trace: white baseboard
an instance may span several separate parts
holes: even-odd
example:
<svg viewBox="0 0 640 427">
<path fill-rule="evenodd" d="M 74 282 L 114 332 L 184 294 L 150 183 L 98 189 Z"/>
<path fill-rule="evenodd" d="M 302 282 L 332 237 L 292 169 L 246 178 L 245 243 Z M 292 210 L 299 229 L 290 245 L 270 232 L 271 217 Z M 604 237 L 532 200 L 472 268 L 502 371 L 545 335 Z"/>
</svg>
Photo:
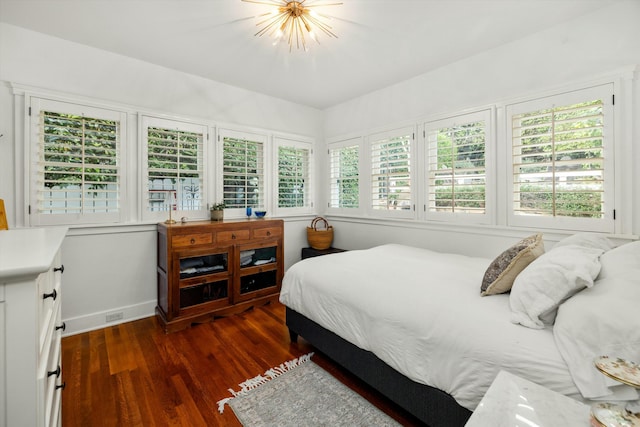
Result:
<svg viewBox="0 0 640 427">
<path fill-rule="evenodd" d="M 63 319 L 65 326 L 65 330 L 62 336 L 64 337 L 99 329 L 152 316 L 155 314 L 156 300 L 153 300 L 137 304 L 118 308 L 110 310 L 71 318 Z M 115 318 L 115 320 L 106 321 L 109 318 Z"/>
</svg>

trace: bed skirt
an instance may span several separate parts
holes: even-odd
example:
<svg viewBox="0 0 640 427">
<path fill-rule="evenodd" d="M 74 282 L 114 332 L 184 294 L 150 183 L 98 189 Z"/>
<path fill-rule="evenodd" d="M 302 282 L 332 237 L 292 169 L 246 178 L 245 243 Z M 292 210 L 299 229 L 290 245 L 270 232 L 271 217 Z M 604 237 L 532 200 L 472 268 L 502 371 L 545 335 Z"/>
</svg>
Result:
<svg viewBox="0 0 640 427">
<path fill-rule="evenodd" d="M 438 389 L 415 382 L 396 371 L 372 353 L 361 349 L 290 308 L 286 307 L 286 324 L 289 330 L 292 341 L 296 341 L 298 335 L 303 337 L 320 351 L 358 377 L 395 403 L 409 412 L 421 421 L 432 427 L 462 427 L 471 415 L 471 411 L 461 406 L 448 394 Z"/>
</svg>

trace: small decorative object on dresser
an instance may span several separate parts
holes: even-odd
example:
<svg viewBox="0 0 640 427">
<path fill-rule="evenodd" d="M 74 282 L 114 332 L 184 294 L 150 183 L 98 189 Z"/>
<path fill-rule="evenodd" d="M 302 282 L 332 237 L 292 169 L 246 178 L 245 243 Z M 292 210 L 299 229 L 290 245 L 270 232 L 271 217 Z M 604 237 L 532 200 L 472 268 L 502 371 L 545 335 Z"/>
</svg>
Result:
<svg viewBox="0 0 640 427">
<path fill-rule="evenodd" d="M 210 217 L 212 221 L 222 221 L 224 218 L 224 210 L 227 206 L 222 202 L 214 204 L 210 206 Z"/>
<path fill-rule="evenodd" d="M 283 241 L 283 221 L 272 219 L 249 221 L 242 220 L 216 222 L 201 221 L 173 224 L 158 224 L 158 263 L 157 267 L 158 295 L 157 316 L 167 333 L 188 327 L 192 324 L 211 320 L 215 317 L 237 313 L 278 299 L 284 270 Z"/>
</svg>

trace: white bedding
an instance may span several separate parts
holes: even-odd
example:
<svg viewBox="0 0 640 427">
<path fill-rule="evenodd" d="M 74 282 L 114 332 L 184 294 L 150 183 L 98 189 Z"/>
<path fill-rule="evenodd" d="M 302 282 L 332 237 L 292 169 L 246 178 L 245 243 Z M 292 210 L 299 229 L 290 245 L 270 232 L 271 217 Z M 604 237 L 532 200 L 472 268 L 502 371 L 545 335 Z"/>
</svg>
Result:
<svg viewBox="0 0 640 427">
<path fill-rule="evenodd" d="M 292 266 L 285 274 L 280 299 L 282 303 L 363 349 L 371 351 L 393 368 L 417 382 L 430 385 L 451 394 L 460 405 L 473 411 L 498 373 L 502 369 L 566 395 L 579 399 L 580 395 L 555 344 L 552 328 L 532 329 L 510 323 L 509 294 L 480 297 L 480 286 L 484 273 L 491 260 L 437 252 L 395 244 L 389 244 L 366 250 L 352 251 L 307 259 Z"/>
</svg>

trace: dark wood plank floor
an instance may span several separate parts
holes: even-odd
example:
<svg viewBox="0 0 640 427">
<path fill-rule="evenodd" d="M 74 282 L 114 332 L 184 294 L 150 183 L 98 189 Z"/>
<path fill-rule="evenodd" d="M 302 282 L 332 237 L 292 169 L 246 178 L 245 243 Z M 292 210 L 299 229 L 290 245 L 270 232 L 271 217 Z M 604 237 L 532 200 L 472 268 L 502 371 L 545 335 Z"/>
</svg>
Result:
<svg viewBox="0 0 640 427">
<path fill-rule="evenodd" d="M 291 343 L 284 322 L 284 306 L 275 303 L 237 315 L 194 326 L 189 329 L 166 335 L 153 317 L 63 338 L 62 343 L 63 379 L 66 383 L 62 401 L 62 423 L 64 427 L 87 426 L 240 426 L 229 406 L 222 415 L 218 412 L 217 401 L 229 396 L 228 388 L 238 389 L 238 384 L 284 362 L 316 350 L 302 339 L 297 343 Z M 325 356 L 316 352 L 314 361 L 402 424 L 408 426 L 420 426 L 416 420 L 373 390 L 337 366 Z"/>
</svg>

